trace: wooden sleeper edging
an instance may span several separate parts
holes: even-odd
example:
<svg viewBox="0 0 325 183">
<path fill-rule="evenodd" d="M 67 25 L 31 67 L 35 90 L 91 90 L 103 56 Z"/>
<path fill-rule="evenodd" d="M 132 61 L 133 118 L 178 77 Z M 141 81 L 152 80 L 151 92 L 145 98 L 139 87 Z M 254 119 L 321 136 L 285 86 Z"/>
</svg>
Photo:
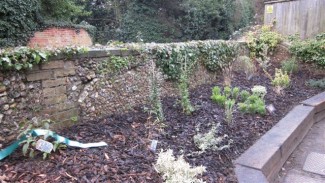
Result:
<svg viewBox="0 0 325 183">
<path fill-rule="evenodd" d="M 304 101 L 293 109 L 272 128 L 264 135 L 252 146 L 239 157 L 235 162 L 236 167 L 235 171 L 239 183 L 264 183 L 273 182 L 284 164 L 291 154 L 293 152 L 303 139 L 315 122 L 317 122 L 325 118 L 325 92 L 324 92 Z"/>
</svg>

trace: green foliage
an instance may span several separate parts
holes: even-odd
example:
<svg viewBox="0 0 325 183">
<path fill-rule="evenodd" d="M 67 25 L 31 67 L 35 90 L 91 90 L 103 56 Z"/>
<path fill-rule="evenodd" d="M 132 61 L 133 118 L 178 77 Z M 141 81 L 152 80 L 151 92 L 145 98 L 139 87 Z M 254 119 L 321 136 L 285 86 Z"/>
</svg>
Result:
<svg viewBox="0 0 325 183">
<path fill-rule="evenodd" d="M 246 90 L 242 90 L 240 93 L 240 97 L 242 101 L 246 101 L 250 95 L 250 93 Z"/>
<path fill-rule="evenodd" d="M 170 44 L 158 45 L 152 48 L 148 48 L 151 55 L 152 54 L 157 61 L 157 66 L 161 68 L 162 72 L 166 75 L 168 79 L 174 80 L 178 80 L 180 76 L 181 71 L 181 67 L 186 61 L 188 66 L 188 70 L 192 70 L 194 66 L 198 63 L 200 59 L 207 69 L 211 71 L 216 71 L 221 70 L 225 73 L 232 71 L 232 66 L 236 57 L 238 50 L 238 45 L 232 42 L 218 41 L 205 41 L 203 42 L 199 41 L 197 42 L 190 42 L 184 43 Z"/>
<path fill-rule="evenodd" d="M 255 95 L 261 98 L 261 99 L 265 99 L 264 98 L 267 93 L 266 87 L 258 85 L 255 85 L 251 90 L 253 94 L 254 95 Z"/>
<path fill-rule="evenodd" d="M 272 81 L 272 85 L 275 87 L 275 91 L 279 94 L 281 94 L 283 89 L 284 89 L 290 86 L 290 79 L 289 75 L 285 72 L 284 72 L 280 69 L 276 69 L 275 71 L 275 75 L 273 80 Z"/>
<path fill-rule="evenodd" d="M 22 47 L 21 48 L 17 48 L 13 50 L 4 51 L 0 52 L 0 69 L 3 70 L 14 70 L 29 69 L 33 67 L 33 65 L 35 65 L 47 61 L 50 54 L 49 52 L 34 49 L 30 48 Z"/>
<path fill-rule="evenodd" d="M 255 113 L 262 114 L 262 115 L 266 114 L 266 112 L 265 103 L 263 99 L 258 96 L 253 94 L 253 95 L 248 96 L 246 100 L 242 100 L 245 102 L 238 103 L 238 108 L 241 112 L 248 113 Z"/>
<path fill-rule="evenodd" d="M 49 122 L 52 122 L 49 120 L 45 120 L 41 122 L 41 124 L 35 126 L 30 124 L 29 126 L 24 129 L 22 128 L 23 130 L 19 135 L 17 138 L 19 138 L 24 135 L 26 136 L 26 139 L 20 142 L 20 145 L 22 145 L 22 152 L 24 156 L 27 156 L 27 153 L 29 157 L 32 158 L 36 155 L 38 151 L 36 148 L 36 142 L 40 139 L 45 140 L 49 140 L 48 137 L 48 135 L 46 135 L 39 137 L 33 136 L 32 132 L 31 131 L 37 127 L 42 127 L 45 129 L 49 129 Z M 66 147 L 67 146 L 56 141 L 52 142 L 49 142 L 53 144 L 53 148 L 52 151 L 54 152 L 59 149 L 65 149 Z M 49 153 L 43 152 L 43 159 L 46 159 L 49 155 Z"/>
<path fill-rule="evenodd" d="M 85 15 L 81 10 L 83 6 L 77 6 L 73 0 L 53 0 L 49 1 L 45 0 L 5 0 L 0 3 L 0 47 L 9 47 L 25 45 L 29 39 L 36 31 L 44 29 L 48 27 L 69 27 L 77 29 L 83 28 L 88 31 L 91 35 L 95 35 L 95 27 L 91 26 L 88 24 L 83 23 L 79 25 L 72 24 L 70 20 L 74 19 L 78 16 Z M 53 22 L 54 19 L 57 22 Z"/>
<path fill-rule="evenodd" d="M 297 37 L 294 36 L 289 38 L 291 42 L 291 45 L 289 49 L 291 53 L 297 57 L 298 58 L 307 63 L 313 63 L 322 68 L 325 68 L 325 37 L 325 33 L 324 33 L 317 36 L 313 39 L 301 40 Z"/>
<path fill-rule="evenodd" d="M 167 46 L 157 48 L 156 54 L 155 55 L 157 59 L 157 66 L 161 68 L 163 72 L 168 78 L 172 80 L 176 80 L 180 79 L 180 75 L 182 72 L 182 68 L 185 64 L 186 62 L 187 72 L 190 72 L 192 68 L 193 68 L 197 61 L 197 58 L 199 51 L 195 45 L 192 45 L 184 43 L 185 44 L 177 45 L 165 45 Z"/>
<path fill-rule="evenodd" d="M 199 153 L 203 153 L 207 151 L 206 150 L 220 151 L 227 148 L 230 148 L 230 146 L 232 142 L 232 140 L 228 140 L 228 142 L 226 145 L 222 145 L 224 142 L 228 137 L 228 135 L 217 137 L 216 134 L 218 131 L 220 127 L 220 123 L 216 124 L 218 125 L 213 125 L 212 127 L 207 133 L 203 134 L 198 133 L 193 137 L 195 145 L 201 150 Z"/>
<path fill-rule="evenodd" d="M 317 80 L 312 79 L 307 82 L 307 85 L 315 88 L 325 89 L 325 78 Z"/>
<path fill-rule="evenodd" d="M 162 106 L 161 96 L 160 89 L 160 85 L 163 78 L 162 79 L 161 73 L 157 70 L 155 65 L 153 61 L 151 61 L 151 66 L 149 76 L 149 99 L 151 106 L 150 114 L 151 113 L 155 115 L 156 115 L 157 120 L 155 121 L 162 122 L 165 120 L 163 111 Z"/>
<path fill-rule="evenodd" d="M 180 102 L 184 112 L 187 114 L 191 114 L 195 110 L 191 103 L 189 93 L 188 78 L 187 74 L 183 73 L 185 72 L 183 70 L 182 73 L 180 77 L 178 86 L 179 88 L 181 98 Z"/>
<path fill-rule="evenodd" d="M 49 57 L 54 56 L 60 54 L 62 54 L 66 56 L 70 56 L 78 54 L 87 52 L 86 48 L 80 47 L 69 47 L 51 50 L 41 50 L 32 48 L 22 47 L 18 47 L 14 49 L 12 49 L 0 50 L 0 70 L 16 70 L 18 71 L 24 69 L 30 69 L 35 65 L 48 61 Z"/>
<path fill-rule="evenodd" d="M 107 60 L 100 63 L 97 68 L 97 72 L 103 75 L 108 74 L 110 74 L 117 73 L 126 68 L 130 65 L 130 60 L 133 58 L 129 57 L 113 56 L 110 56 Z"/>
<path fill-rule="evenodd" d="M 201 52 L 204 59 L 204 63 L 207 69 L 211 71 L 225 70 L 226 69 L 231 68 L 237 55 L 238 51 L 238 46 L 236 43 L 230 42 L 221 42 L 223 41 L 216 42 L 208 41 L 206 42 L 202 42 L 199 47 Z"/>
<path fill-rule="evenodd" d="M 290 74 L 290 75 L 297 72 L 298 70 L 298 64 L 294 56 L 293 58 L 291 58 L 282 62 L 281 65 L 281 69 L 285 72 Z"/>
<path fill-rule="evenodd" d="M 233 120 L 233 115 L 235 104 L 236 101 L 232 99 L 229 99 L 225 101 L 225 117 L 226 115 L 225 119 L 229 125 L 230 124 L 231 124 Z"/>
<path fill-rule="evenodd" d="M 21 45 L 25 43 L 37 28 L 40 17 L 37 15 L 39 8 L 38 0 L 3 0 L 0 4 L 0 47 L 9 46 Z"/>
<path fill-rule="evenodd" d="M 249 32 L 248 36 L 246 41 L 250 52 L 251 57 L 256 58 L 261 58 L 263 61 L 267 55 L 269 51 L 273 51 L 276 47 L 282 40 L 282 39 L 281 35 L 271 30 L 271 26 L 263 26 L 261 29 L 256 32 Z M 266 54 L 265 52 L 266 49 Z"/>
<path fill-rule="evenodd" d="M 231 99 L 235 101 L 236 101 L 239 95 L 240 89 L 237 87 L 231 88 L 227 86 L 223 88 L 223 94 L 221 91 L 220 87 L 216 86 L 212 88 L 212 94 L 211 99 L 219 105 L 221 106 L 225 106 L 225 102 Z"/>
<path fill-rule="evenodd" d="M 72 22 L 76 21 L 79 16 L 89 16 L 91 13 L 84 10 L 84 6 L 80 5 L 77 5 L 75 0 L 50 0 L 52 1 L 44 0 L 39 0 L 40 8 L 40 12 L 41 16 L 45 19 L 59 21 L 65 21 Z"/>
</svg>

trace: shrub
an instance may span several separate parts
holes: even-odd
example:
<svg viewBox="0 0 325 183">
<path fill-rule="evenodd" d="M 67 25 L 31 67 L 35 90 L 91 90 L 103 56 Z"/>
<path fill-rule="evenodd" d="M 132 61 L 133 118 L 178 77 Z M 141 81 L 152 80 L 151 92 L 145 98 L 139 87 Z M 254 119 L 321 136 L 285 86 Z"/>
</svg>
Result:
<svg viewBox="0 0 325 183">
<path fill-rule="evenodd" d="M 231 124 L 233 120 L 233 115 L 235 103 L 235 100 L 231 99 L 229 99 L 225 101 L 225 117 L 226 115 L 225 119 L 229 125 L 230 124 Z"/>
<path fill-rule="evenodd" d="M 196 145 L 201 151 L 201 153 L 205 152 L 205 151 L 210 149 L 214 151 L 218 151 L 222 150 L 226 148 L 229 148 L 231 143 L 232 143 L 232 140 L 229 140 L 227 145 L 222 145 L 223 142 L 224 144 L 225 139 L 229 137 L 226 135 L 218 137 L 216 137 L 216 134 L 220 126 L 220 123 L 216 124 L 218 125 L 213 125 L 211 129 L 206 133 L 204 134 L 200 134 L 200 133 L 194 136 L 194 142 Z"/>
<path fill-rule="evenodd" d="M 307 82 L 307 85 L 313 87 L 323 89 L 325 89 L 325 78 L 317 80 L 312 79 Z"/>
<path fill-rule="evenodd" d="M 260 96 L 255 95 L 251 95 L 243 102 L 242 103 L 238 103 L 238 107 L 241 112 L 248 113 L 255 113 L 262 114 L 262 115 L 266 114 L 266 111 L 265 104 L 264 100 L 259 97 Z"/>
<path fill-rule="evenodd" d="M 201 166 L 197 167 L 191 167 L 189 163 L 186 162 L 182 156 L 176 159 L 173 155 L 173 151 L 169 149 L 165 152 L 161 151 L 158 155 L 158 158 L 156 163 L 154 166 L 157 172 L 162 174 L 162 176 L 164 180 L 164 182 L 169 183 L 187 182 L 194 183 L 204 183 L 204 181 L 197 178 L 196 179 L 197 175 L 204 173 L 206 171 L 206 167 Z"/>
<path fill-rule="evenodd" d="M 256 58 L 260 58 L 264 60 L 269 51 L 273 51 L 276 47 L 282 40 L 282 39 L 281 35 L 271 30 L 272 26 L 263 26 L 261 29 L 254 33 L 250 31 L 247 37 L 247 44 L 250 51 L 250 53 L 251 57 Z M 262 53 L 266 51 L 264 50 L 267 50 L 266 53 Z"/>
<path fill-rule="evenodd" d="M 229 86 L 224 87 L 223 93 L 221 93 L 221 91 L 220 87 L 216 86 L 212 88 L 212 94 L 211 99 L 219 105 L 222 106 L 224 106 L 227 99 L 231 98 L 235 100 L 238 98 L 240 89 L 237 87 L 232 88 L 228 87 Z"/>
<path fill-rule="evenodd" d="M 151 61 L 150 72 L 148 77 L 149 83 L 149 99 L 151 107 L 150 113 L 156 115 L 156 121 L 161 122 L 162 122 L 165 120 L 163 111 L 162 107 L 161 96 L 160 87 L 162 79 L 161 73 L 157 70 L 155 65 L 153 61 Z"/>
<path fill-rule="evenodd" d="M 255 85 L 251 90 L 254 96 L 255 95 L 256 95 L 263 99 L 267 93 L 266 87 L 258 85 Z"/>
<path fill-rule="evenodd" d="M 281 94 L 282 94 L 283 89 L 284 89 L 290 86 L 290 79 L 289 75 L 285 72 L 284 72 L 280 69 L 276 69 L 274 79 L 272 80 L 272 84 L 275 88 L 276 93 Z"/>
<path fill-rule="evenodd" d="M 251 94 L 247 91 L 246 90 L 242 90 L 240 93 L 241 100 L 243 101 L 247 100 L 247 99 L 250 95 Z"/>
<path fill-rule="evenodd" d="M 293 36 L 289 38 L 291 45 L 289 48 L 290 52 L 298 58 L 307 63 L 313 63 L 317 65 L 322 68 L 325 68 L 325 37 L 325 33 L 323 33 L 313 38 L 315 39 L 308 39 L 303 41 L 298 38 L 297 36 Z"/>
<path fill-rule="evenodd" d="M 286 60 L 281 63 L 281 69 L 285 72 L 289 73 L 290 74 L 296 73 L 298 70 L 298 64 L 295 58 L 293 56 L 293 58 Z"/>
</svg>

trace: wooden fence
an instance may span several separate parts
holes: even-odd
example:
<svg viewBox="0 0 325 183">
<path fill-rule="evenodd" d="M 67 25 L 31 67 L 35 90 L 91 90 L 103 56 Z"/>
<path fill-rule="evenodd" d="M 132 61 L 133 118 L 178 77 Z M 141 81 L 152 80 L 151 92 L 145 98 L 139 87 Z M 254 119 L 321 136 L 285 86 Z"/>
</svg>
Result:
<svg viewBox="0 0 325 183">
<path fill-rule="evenodd" d="M 298 33 L 302 39 L 315 36 L 320 33 L 325 32 L 325 0 L 266 0 L 265 5 L 264 24 L 270 24 L 275 23 L 275 27 L 277 31 L 284 35 L 290 35 Z"/>
</svg>

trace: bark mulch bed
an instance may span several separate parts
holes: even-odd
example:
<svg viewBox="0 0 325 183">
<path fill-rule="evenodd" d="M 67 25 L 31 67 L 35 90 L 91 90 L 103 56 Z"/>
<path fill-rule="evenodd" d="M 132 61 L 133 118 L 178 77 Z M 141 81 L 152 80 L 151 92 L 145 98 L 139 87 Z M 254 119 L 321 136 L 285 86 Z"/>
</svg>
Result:
<svg viewBox="0 0 325 183">
<path fill-rule="evenodd" d="M 201 176 L 206 182 L 237 182 L 234 172 L 233 160 L 237 158 L 261 136 L 275 124 L 290 110 L 301 101 L 322 91 L 308 87 L 304 84 L 308 79 L 325 77 L 324 72 L 317 73 L 307 65 L 300 65 L 300 71 L 292 77 L 292 87 L 286 89 L 283 96 L 276 95 L 272 90 L 269 79 L 260 70 L 260 74 L 249 81 L 246 80 L 244 74 L 236 73 L 232 85 L 248 90 L 255 85 L 267 86 L 268 92 L 265 103 L 274 105 L 276 109 L 275 114 L 268 114 L 264 116 L 257 115 L 243 114 L 237 111 L 234 114 L 234 121 L 232 125 L 228 125 L 224 120 L 224 110 L 210 100 L 211 90 L 214 85 L 222 86 L 222 78 L 218 79 L 214 84 L 201 86 L 191 91 L 191 100 L 197 110 L 190 116 L 184 115 L 179 105 L 175 104 L 177 98 L 167 97 L 163 99 L 164 112 L 166 119 L 165 128 L 159 128 L 158 125 L 153 125 L 152 120 L 146 112 L 140 107 L 131 112 L 120 115 L 113 115 L 94 121 L 83 122 L 70 128 L 58 131 L 59 134 L 78 141 L 87 142 L 106 141 L 110 146 L 90 149 L 68 148 L 52 155 L 49 159 L 43 161 L 41 156 L 31 159 L 22 156 L 21 151 L 17 151 L 0 163 L 0 180 L 6 182 L 110 182 L 114 183 L 121 182 L 133 182 L 137 183 L 146 182 L 158 183 L 163 181 L 153 167 L 158 154 L 148 150 L 152 139 L 159 140 L 157 150 L 172 148 L 175 155 L 185 154 L 185 159 L 192 165 L 202 165 L 207 167 L 207 172 Z M 233 142 L 230 148 L 219 151 L 208 151 L 199 155 L 193 155 L 192 152 L 200 151 L 193 142 L 193 137 L 199 128 L 201 133 L 205 133 L 210 129 L 212 124 L 222 123 L 217 135 L 227 134 Z M 274 66 L 279 67 L 278 60 L 283 60 L 280 52 L 273 60 L 272 71 Z"/>
</svg>

